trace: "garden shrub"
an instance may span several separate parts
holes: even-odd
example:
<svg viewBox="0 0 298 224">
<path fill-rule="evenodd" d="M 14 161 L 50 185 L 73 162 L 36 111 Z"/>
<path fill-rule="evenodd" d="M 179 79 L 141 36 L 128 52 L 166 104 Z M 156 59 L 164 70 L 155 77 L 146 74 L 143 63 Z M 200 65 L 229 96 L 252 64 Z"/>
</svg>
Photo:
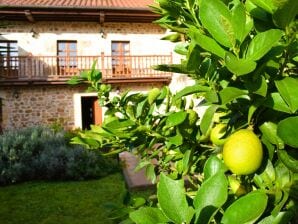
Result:
<svg viewBox="0 0 298 224">
<path fill-rule="evenodd" d="M 0 184 L 7 184 L 36 179 L 57 180 L 79 180 L 102 177 L 115 170 L 117 170 L 117 163 L 116 159 L 110 158 L 107 159 L 97 152 L 89 151 L 80 146 L 72 146 L 68 144 L 66 131 L 57 131 L 44 127 L 31 127 L 23 129 L 11 131 L 7 132 L 0 136 Z"/>
</svg>

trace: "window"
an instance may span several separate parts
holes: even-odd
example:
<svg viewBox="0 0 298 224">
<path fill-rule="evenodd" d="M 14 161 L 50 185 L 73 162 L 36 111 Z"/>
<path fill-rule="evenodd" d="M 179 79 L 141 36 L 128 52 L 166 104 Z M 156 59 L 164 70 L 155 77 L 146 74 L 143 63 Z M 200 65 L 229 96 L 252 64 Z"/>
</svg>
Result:
<svg viewBox="0 0 298 224">
<path fill-rule="evenodd" d="M 59 74 L 70 75 L 76 73 L 77 63 L 77 42 L 75 41 L 58 41 L 57 44 L 58 67 Z"/>
<path fill-rule="evenodd" d="M 131 73 L 131 69 L 130 50 L 130 42 L 128 41 L 112 41 L 112 65 L 113 73 L 116 74 L 129 74 Z"/>
<path fill-rule="evenodd" d="M 7 76 L 13 76 L 17 74 L 17 72 L 19 65 L 18 50 L 17 41 L 0 41 L 0 68 L 2 73 Z"/>
</svg>

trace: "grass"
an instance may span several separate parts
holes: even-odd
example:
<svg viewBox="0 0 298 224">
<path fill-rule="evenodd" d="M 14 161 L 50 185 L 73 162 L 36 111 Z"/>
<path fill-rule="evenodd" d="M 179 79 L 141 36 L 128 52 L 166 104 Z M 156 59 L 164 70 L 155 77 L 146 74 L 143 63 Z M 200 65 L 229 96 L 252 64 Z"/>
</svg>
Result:
<svg viewBox="0 0 298 224">
<path fill-rule="evenodd" d="M 114 222 L 108 218 L 108 208 L 104 205 L 107 203 L 114 203 L 120 207 L 122 204 L 122 198 L 126 191 L 123 178 L 120 173 L 116 173 L 98 180 L 75 182 L 29 182 L 10 186 L 0 187 L 0 224 L 18 224 L 22 223 L 31 224 L 92 224 L 111 224 Z"/>
</svg>

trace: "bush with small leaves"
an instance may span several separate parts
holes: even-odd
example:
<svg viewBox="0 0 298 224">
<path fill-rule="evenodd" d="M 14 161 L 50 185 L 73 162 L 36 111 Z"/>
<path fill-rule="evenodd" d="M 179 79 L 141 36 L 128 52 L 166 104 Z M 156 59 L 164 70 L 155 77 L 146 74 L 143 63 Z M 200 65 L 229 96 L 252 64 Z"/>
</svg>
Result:
<svg viewBox="0 0 298 224">
<path fill-rule="evenodd" d="M 98 152 L 90 151 L 80 146 L 75 146 L 69 145 L 67 134 L 63 131 L 57 131 L 44 127 L 33 127 L 12 131 L 7 132 L 0 136 L 0 184 L 7 184 L 36 179 L 58 180 L 79 180 L 102 177 L 118 169 L 118 163 L 115 158 L 105 158 L 100 154 Z"/>
</svg>

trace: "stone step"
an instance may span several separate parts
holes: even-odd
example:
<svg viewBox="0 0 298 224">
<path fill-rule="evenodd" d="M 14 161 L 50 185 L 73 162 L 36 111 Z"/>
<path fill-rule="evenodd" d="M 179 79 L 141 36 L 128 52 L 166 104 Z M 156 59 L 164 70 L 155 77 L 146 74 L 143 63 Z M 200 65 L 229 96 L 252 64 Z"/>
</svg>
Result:
<svg viewBox="0 0 298 224">
<path fill-rule="evenodd" d="M 119 154 L 119 158 L 121 162 L 123 165 L 123 172 L 127 187 L 130 190 L 142 190 L 150 188 L 152 188 L 156 185 L 150 181 L 146 178 L 145 171 L 146 170 L 142 169 L 136 173 L 135 169 L 138 163 L 139 159 L 138 157 L 129 152 L 123 152 Z"/>
</svg>

